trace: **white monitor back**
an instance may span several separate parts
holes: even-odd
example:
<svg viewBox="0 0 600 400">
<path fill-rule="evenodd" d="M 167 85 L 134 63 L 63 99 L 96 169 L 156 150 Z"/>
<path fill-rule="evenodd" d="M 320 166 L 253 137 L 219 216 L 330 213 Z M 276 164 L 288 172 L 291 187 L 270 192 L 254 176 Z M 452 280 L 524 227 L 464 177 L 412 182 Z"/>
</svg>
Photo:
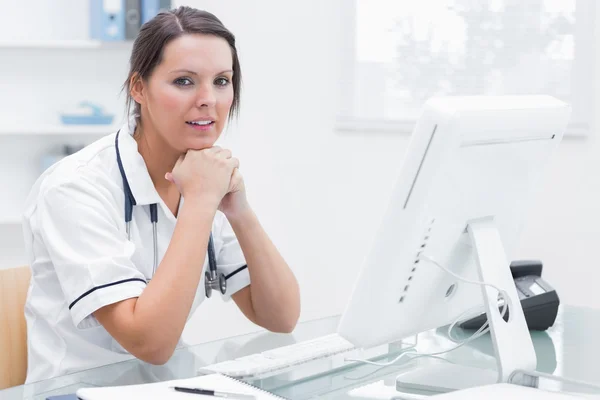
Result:
<svg viewBox="0 0 600 400">
<path fill-rule="evenodd" d="M 543 174 L 561 140 L 570 116 L 570 106 L 556 99 L 548 96 L 436 97 L 426 103 L 411 138 L 401 172 L 379 229 L 374 239 L 338 328 L 339 334 L 360 347 L 369 347 L 402 339 L 426 330 L 449 324 L 469 310 L 484 311 L 481 287 L 460 282 L 432 264 L 419 259 L 419 253 L 423 252 L 460 276 L 473 280 L 479 280 L 472 247 L 466 228 L 469 221 L 480 218 L 493 217 L 500 234 L 508 260 L 513 259 L 527 211 L 543 180 Z"/>
</svg>

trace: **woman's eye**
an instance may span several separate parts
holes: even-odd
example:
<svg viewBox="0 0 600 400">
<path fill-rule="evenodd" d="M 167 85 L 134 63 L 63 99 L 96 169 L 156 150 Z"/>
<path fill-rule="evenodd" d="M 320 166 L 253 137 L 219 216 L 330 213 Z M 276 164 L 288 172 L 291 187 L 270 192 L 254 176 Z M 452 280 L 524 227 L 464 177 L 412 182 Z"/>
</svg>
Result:
<svg viewBox="0 0 600 400">
<path fill-rule="evenodd" d="M 219 86 L 225 86 L 229 84 L 229 80 L 226 78 L 221 77 L 223 78 L 219 78 L 214 82 Z"/>
<path fill-rule="evenodd" d="M 177 85 L 182 86 L 187 86 L 192 84 L 193 82 L 188 78 L 177 78 L 174 83 Z"/>
</svg>

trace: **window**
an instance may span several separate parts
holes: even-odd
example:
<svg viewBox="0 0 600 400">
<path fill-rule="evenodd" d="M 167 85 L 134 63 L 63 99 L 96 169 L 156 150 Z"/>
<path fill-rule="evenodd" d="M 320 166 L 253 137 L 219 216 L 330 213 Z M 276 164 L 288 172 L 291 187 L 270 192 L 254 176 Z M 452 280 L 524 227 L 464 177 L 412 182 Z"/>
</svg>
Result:
<svg viewBox="0 0 600 400">
<path fill-rule="evenodd" d="M 342 68 L 343 91 L 341 95 L 340 129 L 363 130 L 378 129 L 410 132 L 424 102 L 433 95 L 512 94 L 549 94 L 570 103 L 573 108 L 568 134 L 585 134 L 590 131 L 593 114 L 594 66 L 594 36 L 595 0 L 422 0 L 413 2 L 389 0 L 354 0 L 346 3 L 351 10 L 345 10 L 346 39 Z"/>
</svg>

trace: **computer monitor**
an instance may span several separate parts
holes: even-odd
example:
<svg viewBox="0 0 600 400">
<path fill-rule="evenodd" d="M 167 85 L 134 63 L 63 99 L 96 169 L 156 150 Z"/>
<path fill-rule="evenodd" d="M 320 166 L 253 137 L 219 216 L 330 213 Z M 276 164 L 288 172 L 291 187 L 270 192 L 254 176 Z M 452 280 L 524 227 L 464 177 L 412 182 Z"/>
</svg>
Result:
<svg viewBox="0 0 600 400">
<path fill-rule="evenodd" d="M 450 324 L 474 306 L 486 311 L 498 363 L 498 381 L 506 382 L 515 370 L 536 370 L 536 357 L 509 267 L 510 261 L 515 258 L 520 233 L 531 205 L 545 200 L 535 196 L 544 179 L 544 174 L 562 138 L 570 116 L 570 106 L 550 96 L 468 96 L 432 98 L 425 104 L 408 146 L 401 171 L 379 229 L 374 238 L 338 327 L 338 333 L 357 346 L 366 348 L 407 338 L 424 331 Z M 498 292 L 491 288 L 463 283 L 430 262 L 422 260 L 424 254 L 462 278 L 494 284 L 509 295 L 509 317 L 506 323 L 498 309 Z"/>
</svg>

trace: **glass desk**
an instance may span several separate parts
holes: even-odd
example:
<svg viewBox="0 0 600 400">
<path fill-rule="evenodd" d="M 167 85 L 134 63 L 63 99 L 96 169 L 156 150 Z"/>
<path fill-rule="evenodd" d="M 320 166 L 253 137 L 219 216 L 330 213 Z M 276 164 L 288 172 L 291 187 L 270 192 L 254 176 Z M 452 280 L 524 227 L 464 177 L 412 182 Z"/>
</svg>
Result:
<svg viewBox="0 0 600 400">
<path fill-rule="evenodd" d="M 0 400 L 33 399 L 44 399 L 48 396 L 72 393 L 81 387 L 135 384 L 194 377 L 201 367 L 336 332 L 338 316 L 299 323 L 293 334 L 276 334 L 263 331 L 178 349 L 167 365 L 155 366 L 133 359 L 56 378 L 20 386 L 0 391 Z M 450 361 L 468 365 L 495 368 L 491 338 L 487 335 L 442 357 L 446 360 L 424 357 L 413 359 L 409 357 L 389 367 L 381 367 L 358 363 L 333 367 L 327 359 L 309 363 L 269 378 L 248 382 L 287 398 L 300 400 L 317 398 L 324 399 L 358 399 L 353 395 L 357 389 L 376 382 L 394 387 L 396 376 L 401 372 L 420 364 Z M 569 306 L 561 306 L 556 322 L 547 332 L 531 332 L 538 359 L 538 371 L 549 373 L 568 378 L 600 384 L 600 342 L 597 338 L 600 327 L 600 310 Z M 418 337 L 418 350 L 424 352 L 431 352 L 455 346 L 446 335 L 446 328 L 421 333 Z M 390 352 L 377 361 L 385 361 L 395 358 L 398 349 L 390 346 Z M 574 390 L 563 385 L 563 390 Z M 553 388 L 551 384 L 546 385 L 541 387 Z"/>
</svg>

